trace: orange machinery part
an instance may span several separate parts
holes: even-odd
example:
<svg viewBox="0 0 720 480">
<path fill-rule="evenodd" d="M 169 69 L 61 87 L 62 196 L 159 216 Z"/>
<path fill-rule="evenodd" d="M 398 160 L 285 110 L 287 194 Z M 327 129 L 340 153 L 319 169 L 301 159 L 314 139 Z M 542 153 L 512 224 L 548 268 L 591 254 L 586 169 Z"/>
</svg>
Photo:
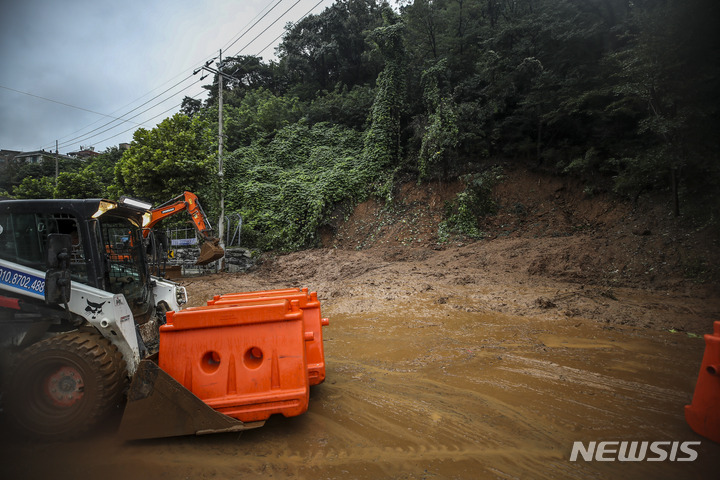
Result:
<svg viewBox="0 0 720 480">
<path fill-rule="evenodd" d="M 208 233 L 211 229 L 206 216 L 202 208 L 196 195 L 191 192 L 186 191 L 181 195 L 179 195 L 171 200 L 151 210 L 151 218 L 149 223 L 145 226 L 144 231 L 145 236 L 158 222 L 183 210 L 187 210 L 197 229 L 203 237 L 207 237 Z"/>
<path fill-rule="evenodd" d="M 210 305 L 241 305 L 251 303 L 255 301 L 270 301 L 274 299 L 281 298 L 291 301 L 298 301 L 300 309 L 304 311 L 305 335 L 309 339 L 306 344 L 306 351 L 308 366 L 308 374 L 310 385 L 319 385 L 325 380 L 326 374 L 323 340 L 322 327 L 329 325 L 329 320 L 322 317 L 320 303 L 315 292 L 308 293 L 308 289 L 304 288 L 300 290 L 279 290 L 226 294 L 218 296 L 207 302 Z"/>
<path fill-rule="evenodd" d="M 687 423 L 697 433 L 713 441 L 720 443 L 720 321 L 714 321 L 714 333 L 704 335 L 706 346 L 691 405 L 685 405 L 685 415 Z"/>
<path fill-rule="evenodd" d="M 147 237 L 154 226 L 164 219 L 180 212 L 186 210 L 190 216 L 198 232 L 204 240 L 200 247 L 201 251 L 195 264 L 204 265 L 221 258 L 225 255 L 224 249 L 218 245 L 220 239 L 211 236 L 212 228 L 206 215 L 200 204 L 197 196 L 193 192 L 186 191 L 180 195 L 150 211 L 151 216 L 148 224 L 143 227 L 143 236 Z"/>
<path fill-rule="evenodd" d="M 159 367 L 215 410 L 244 422 L 262 421 L 277 413 L 288 417 L 302 414 L 308 409 L 309 393 L 303 312 L 299 307 L 300 302 L 278 298 L 268 301 L 244 305 L 197 307 L 167 314 L 167 324 L 160 327 Z"/>
</svg>

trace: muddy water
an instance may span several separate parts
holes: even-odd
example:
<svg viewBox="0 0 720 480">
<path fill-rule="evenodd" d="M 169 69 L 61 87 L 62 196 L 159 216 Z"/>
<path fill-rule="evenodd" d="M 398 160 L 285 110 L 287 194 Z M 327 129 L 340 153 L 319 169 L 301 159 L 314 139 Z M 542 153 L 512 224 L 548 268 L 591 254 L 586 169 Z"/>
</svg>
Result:
<svg viewBox="0 0 720 480">
<path fill-rule="evenodd" d="M 355 313 L 329 303 L 325 312 L 332 324 L 324 330 L 328 381 L 312 390 L 309 412 L 297 418 L 272 418 L 263 428 L 243 433 L 121 443 L 109 428 L 91 441 L 36 446 L 3 437 L 0 478 L 214 479 L 237 478 L 480 479 L 487 478 L 715 478 L 720 462 L 720 446 L 695 435 L 685 424 L 682 407 L 691 400 L 705 342 L 679 334 L 604 325 L 577 317 L 539 318 L 456 310 L 431 297 L 416 296 L 412 302 L 362 302 L 365 312 Z M 605 441 L 701 441 L 696 462 L 569 462 L 573 441 Z"/>
</svg>

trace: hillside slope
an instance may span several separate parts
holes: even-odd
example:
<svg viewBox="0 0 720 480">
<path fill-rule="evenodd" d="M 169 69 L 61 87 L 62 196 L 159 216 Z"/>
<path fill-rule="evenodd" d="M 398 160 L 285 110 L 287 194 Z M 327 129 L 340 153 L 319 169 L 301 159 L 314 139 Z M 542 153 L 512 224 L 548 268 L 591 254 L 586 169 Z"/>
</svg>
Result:
<svg viewBox="0 0 720 480">
<path fill-rule="evenodd" d="M 442 221 L 444 206 L 464 187 L 460 182 L 423 184 L 407 183 L 397 193 L 395 202 L 388 206 L 371 199 L 358 206 L 346 221 L 339 221 L 333 232 L 325 231 L 323 247 L 346 249 L 370 249 L 387 260 L 423 255 L 422 250 L 445 250 L 470 244 L 499 268 L 523 270 L 529 274 L 607 286 L 639 286 L 649 288 L 673 288 L 689 283 L 709 286 L 720 279 L 718 239 L 711 230 L 689 227 L 684 220 L 673 217 L 668 206 L 643 200 L 633 205 L 606 194 L 592 196 L 585 193 L 583 185 L 577 180 L 518 169 L 506 172 L 505 180 L 494 189 L 495 199 L 499 206 L 499 212 L 482 220 L 483 240 L 475 241 L 455 236 L 444 242 L 438 241 L 438 225 Z"/>
</svg>

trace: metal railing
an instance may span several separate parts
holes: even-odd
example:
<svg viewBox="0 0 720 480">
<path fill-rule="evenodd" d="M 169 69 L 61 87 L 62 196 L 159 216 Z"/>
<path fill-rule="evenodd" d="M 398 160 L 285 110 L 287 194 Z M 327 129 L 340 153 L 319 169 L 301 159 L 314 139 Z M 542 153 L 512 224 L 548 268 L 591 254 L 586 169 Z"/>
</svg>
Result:
<svg viewBox="0 0 720 480">
<path fill-rule="evenodd" d="M 242 216 L 238 213 L 231 213 L 225 217 L 225 221 L 227 226 L 225 244 L 226 247 L 239 246 L 241 240 L 242 220 Z"/>
</svg>

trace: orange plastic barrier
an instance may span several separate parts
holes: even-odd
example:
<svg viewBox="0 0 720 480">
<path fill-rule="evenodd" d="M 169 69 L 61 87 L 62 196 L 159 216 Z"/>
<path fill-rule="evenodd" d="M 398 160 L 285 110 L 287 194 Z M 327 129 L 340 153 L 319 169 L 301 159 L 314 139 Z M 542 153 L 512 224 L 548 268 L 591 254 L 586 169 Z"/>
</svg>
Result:
<svg viewBox="0 0 720 480">
<path fill-rule="evenodd" d="M 316 292 L 308 293 L 308 288 L 304 288 L 300 291 L 296 290 L 292 291 L 282 290 L 228 294 L 217 296 L 206 303 L 213 306 L 251 304 L 257 301 L 271 301 L 278 298 L 299 302 L 299 307 L 304 311 L 305 335 L 307 340 L 306 347 L 308 374 L 310 385 L 317 385 L 323 382 L 326 376 L 322 330 L 323 326 L 329 325 L 329 319 L 322 318 L 320 304 Z"/>
<path fill-rule="evenodd" d="M 254 297 L 258 298 L 260 297 L 275 296 L 287 293 L 297 293 L 301 291 L 301 289 L 297 288 L 290 288 L 288 289 L 262 290 L 257 291 L 243 292 L 231 293 L 220 295 L 215 295 L 213 299 L 216 300 L 222 297 L 228 297 L 247 298 Z M 302 291 L 307 292 L 308 288 L 303 288 Z"/>
<path fill-rule="evenodd" d="M 308 408 L 309 394 L 303 313 L 297 301 L 276 298 L 269 301 L 243 305 L 196 307 L 166 314 L 167 324 L 160 327 L 159 367 L 217 411 L 245 422 L 266 420 L 270 415 L 278 413 L 288 417 L 303 414 Z"/>
<path fill-rule="evenodd" d="M 706 347 L 691 405 L 685 405 L 685 413 L 686 421 L 695 432 L 716 442 L 720 442 L 720 321 L 714 321 L 714 334 L 705 334 Z"/>
</svg>

